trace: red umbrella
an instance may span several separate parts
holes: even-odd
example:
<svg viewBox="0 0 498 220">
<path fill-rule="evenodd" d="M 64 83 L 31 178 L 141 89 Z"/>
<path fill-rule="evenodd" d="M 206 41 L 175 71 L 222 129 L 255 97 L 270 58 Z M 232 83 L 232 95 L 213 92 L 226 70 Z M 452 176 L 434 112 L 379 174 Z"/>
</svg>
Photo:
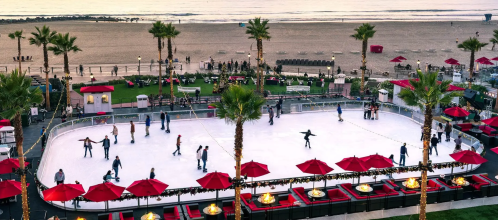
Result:
<svg viewBox="0 0 498 220">
<path fill-rule="evenodd" d="M 0 182 L 0 199 L 3 199 L 18 195 L 22 193 L 22 189 L 21 182 L 19 182 L 11 180 L 5 180 Z M 9 214 L 10 218 L 8 219 L 12 219 L 10 207 L 10 202 L 9 205 Z"/>
<path fill-rule="evenodd" d="M 489 61 L 489 59 L 485 57 L 482 57 L 475 60 L 475 61 L 480 63 L 484 61 Z"/>
<path fill-rule="evenodd" d="M 481 164 L 485 162 L 487 162 L 487 160 L 479 155 L 478 153 L 468 150 L 466 150 L 455 153 L 449 155 L 458 162 L 470 164 Z"/>
<path fill-rule="evenodd" d="M 267 165 L 252 161 L 241 165 L 241 173 L 242 175 L 246 175 L 249 177 L 259 177 L 267 174 L 270 173 L 270 172 Z"/>
<path fill-rule="evenodd" d="M 485 60 L 481 62 L 481 64 L 486 65 L 493 65 L 493 63 L 492 62 L 488 60 Z"/>
<path fill-rule="evenodd" d="M 450 58 L 446 60 L 445 59 L 445 63 L 450 64 L 454 63 L 458 63 L 458 61 L 456 59 Z"/>
<path fill-rule="evenodd" d="M 445 110 L 444 111 L 445 114 L 455 117 L 465 117 L 469 115 L 470 113 L 463 109 L 459 107 L 453 107 Z"/>
<path fill-rule="evenodd" d="M 481 121 L 486 124 L 494 127 L 498 127 L 498 117 L 494 117 L 487 119 Z"/>
<path fill-rule="evenodd" d="M 43 191 L 43 196 L 45 201 L 59 201 L 64 203 L 64 210 L 66 210 L 65 207 L 65 202 L 73 199 L 81 195 L 86 192 L 85 191 L 81 184 L 66 184 L 62 183 L 52 188 Z"/>
<path fill-rule="evenodd" d="M 392 167 L 394 166 L 391 159 L 385 157 L 381 155 L 375 154 L 376 155 L 372 155 L 361 158 L 360 159 L 364 161 L 372 167 L 375 168 L 385 168 Z"/>
<path fill-rule="evenodd" d="M 158 195 L 162 193 L 168 186 L 168 185 L 158 180 L 154 179 L 144 179 L 146 180 L 142 180 L 134 181 L 131 185 L 126 188 L 126 190 L 138 197 L 147 197 L 147 213 L 148 211 L 148 200 L 149 196 Z"/>
<path fill-rule="evenodd" d="M 388 62 L 392 62 L 399 63 L 403 61 L 397 58 L 395 58 L 391 60 Z"/>
<path fill-rule="evenodd" d="M 498 61 L 498 57 L 496 57 L 489 60 Z"/>
<path fill-rule="evenodd" d="M 108 204 L 107 201 L 115 199 L 120 198 L 122 194 L 125 189 L 125 187 L 117 186 L 110 182 L 104 182 L 106 183 L 95 185 L 90 187 L 89 190 L 83 197 L 90 200 L 95 202 L 99 202 L 106 201 L 106 204 L 108 208 Z"/>
<path fill-rule="evenodd" d="M 395 59 L 404 60 L 408 60 L 406 58 L 402 56 L 397 56 L 399 57 L 393 58 Z"/>
<path fill-rule="evenodd" d="M 498 154 L 498 147 L 494 147 L 496 148 L 491 148 L 491 152 L 492 151 Z"/>
<path fill-rule="evenodd" d="M 19 168 L 20 168 L 19 160 L 18 159 L 14 159 L 10 158 L 9 159 L 5 159 L 1 161 L 0 162 L 0 174 L 3 174 L 12 173 L 12 168 L 18 169 Z M 26 166 L 30 163 L 26 162 L 25 161 L 25 166 Z"/>
<path fill-rule="evenodd" d="M 316 159 L 312 159 L 314 160 L 309 160 L 301 164 L 296 165 L 302 172 L 312 174 L 324 175 L 332 171 L 333 169 L 324 162 L 321 161 Z"/>
<path fill-rule="evenodd" d="M 359 172 L 363 172 L 368 170 L 372 167 L 369 164 L 359 158 L 358 158 L 354 156 L 354 157 L 345 158 L 339 162 L 338 162 L 335 164 L 347 171 Z M 360 179 L 360 178 L 359 176 L 358 183 L 359 185 Z"/>
<path fill-rule="evenodd" d="M 233 184 L 229 181 L 229 177 L 230 178 L 228 174 L 215 171 L 214 173 L 209 173 L 203 177 L 197 180 L 197 181 L 203 188 L 208 189 L 215 189 L 216 191 L 216 202 L 215 202 L 217 205 L 218 194 L 218 190 L 221 189 L 225 189 L 232 185 Z"/>
</svg>

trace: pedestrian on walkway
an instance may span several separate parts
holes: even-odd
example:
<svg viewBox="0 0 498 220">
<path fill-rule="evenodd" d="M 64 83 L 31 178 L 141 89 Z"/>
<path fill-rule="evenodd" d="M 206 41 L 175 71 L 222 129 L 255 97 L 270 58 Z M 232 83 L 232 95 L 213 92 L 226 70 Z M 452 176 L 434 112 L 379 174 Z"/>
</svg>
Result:
<svg viewBox="0 0 498 220">
<path fill-rule="evenodd" d="M 342 114 L 342 110 L 340 104 L 337 104 L 337 110 L 339 121 L 342 122 L 343 120 L 341 116 Z"/>
<path fill-rule="evenodd" d="M 80 75 L 83 76 L 83 71 L 84 69 L 82 64 L 79 65 Z"/>
<path fill-rule="evenodd" d="M 312 134 L 310 130 L 306 131 L 308 132 L 299 132 L 304 134 L 305 134 L 305 135 L 304 139 L 306 140 L 305 144 L 305 148 L 307 147 L 311 148 L 309 138 L 311 136 L 317 136 L 313 134 Z"/>
<path fill-rule="evenodd" d="M 165 120 L 165 114 L 161 109 L 160 113 L 161 125 L 161 130 L 164 130 L 165 128 L 164 124 Z"/>
<path fill-rule="evenodd" d="M 272 107 L 270 107 L 270 113 L 269 111 L 270 119 L 270 125 L 273 125 L 274 112 Z"/>
<path fill-rule="evenodd" d="M 153 168 L 151 168 L 149 179 L 155 179 L 155 169 Z"/>
<path fill-rule="evenodd" d="M 208 151 L 207 153 L 209 146 L 205 146 L 205 148 L 202 154 L 203 168 L 203 172 L 205 173 L 207 172 L 206 165 L 206 164 L 208 160 Z"/>
<path fill-rule="evenodd" d="M 74 205 L 78 208 L 82 208 L 81 207 L 79 204 L 79 201 L 77 196 L 75 199 L 73 199 L 72 205 Z M 75 184 L 80 184 L 80 182 L 76 180 L 75 179 Z"/>
<path fill-rule="evenodd" d="M 41 137 L 41 145 L 42 149 L 45 148 L 46 140 L 46 128 L 47 127 L 43 126 L 40 133 Z"/>
<path fill-rule="evenodd" d="M 91 151 L 93 148 L 91 143 L 94 142 L 92 143 L 97 143 L 99 142 L 95 142 L 89 139 L 89 137 L 85 137 L 87 138 L 83 140 L 84 142 L 85 153 L 84 157 L 86 157 L 87 153 L 87 149 L 90 153 L 91 158 L 92 156 L 92 151 Z"/>
<path fill-rule="evenodd" d="M 180 149 L 181 139 L 180 141 L 181 135 L 178 135 L 177 140 L 176 147 L 177 145 L 177 150 L 176 149 L 173 153 L 174 156 L 176 156 L 177 151 L 178 153 L 179 157 L 181 154 Z"/>
<path fill-rule="evenodd" d="M 170 127 L 169 129 L 170 120 L 170 116 L 167 112 L 165 113 L 166 119 L 166 133 L 170 133 Z"/>
<path fill-rule="evenodd" d="M 117 143 L 118 130 L 116 126 L 117 125 L 113 125 L 113 129 L 111 133 L 112 133 L 113 136 L 114 134 L 115 140 L 114 144 L 118 144 Z"/>
<path fill-rule="evenodd" d="M 401 146 L 400 151 L 400 159 L 399 166 L 405 166 L 405 155 L 409 157 L 406 146 L 406 143 L 405 143 Z"/>
<path fill-rule="evenodd" d="M 446 137 L 446 142 L 449 142 L 451 137 L 450 134 L 451 136 L 452 129 L 452 125 L 448 122 L 447 122 L 445 127 Z"/>
<path fill-rule="evenodd" d="M 104 146 L 105 159 L 109 160 L 109 156 L 110 140 L 108 138 L 107 134 L 104 139 L 98 143 L 103 143 L 102 146 L 103 148 Z"/>
<path fill-rule="evenodd" d="M 431 139 L 431 145 L 429 149 L 429 155 L 432 155 L 432 148 L 433 150 L 433 147 L 436 152 L 437 157 L 438 155 L 437 149 L 437 145 L 439 142 L 438 137 L 437 139 L 436 134 L 433 134 L 433 137 Z"/>
<path fill-rule="evenodd" d="M 114 71 L 114 73 L 117 77 L 118 67 L 116 64 L 113 69 Z M 112 74 L 111 73 L 111 75 L 112 75 Z"/>
<path fill-rule="evenodd" d="M 55 181 L 57 185 L 62 184 L 63 184 L 65 179 L 65 175 L 62 169 L 59 169 L 58 173 L 57 171 L 54 178 L 54 183 Z"/>
<path fill-rule="evenodd" d="M 444 130 L 443 127 L 442 123 L 439 123 L 436 130 L 437 130 L 438 138 L 438 143 L 441 143 L 442 139 L 442 135 Z"/>
<path fill-rule="evenodd" d="M 146 127 L 146 136 L 149 136 L 149 132 L 150 122 L 150 118 L 148 114 L 146 117 L 145 123 Z"/>
<path fill-rule="evenodd" d="M 131 143 L 135 143 L 134 136 L 135 130 L 135 126 L 133 122 L 134 121 L 130 121 L 130 125 L 131 139 L 132 137 Z"/>
<path fill-rule="evenodd" d="M 169 104 L 170 108 L 170 111 L 174 111 L 174 102 L 170 102 L 170 106 Z"/>
<path fill-rule="evenodd" d="M 118 172 L 120 166 L 122 170 L 122 166 L 120 160 L 118 156 L 116 156 L 114 161 L 113 162 L 112 167 L 115 172 L 115 178 L 118 179 Z"/>
<path fill-rule="evenodd" d="M 280 118 L 281 109 L 281 105 L 279 101 L 277 101 L 276 107 L 277 111 L 276 109 L 277 114 L 276 117 L 279 118 Z"/>
</svg>

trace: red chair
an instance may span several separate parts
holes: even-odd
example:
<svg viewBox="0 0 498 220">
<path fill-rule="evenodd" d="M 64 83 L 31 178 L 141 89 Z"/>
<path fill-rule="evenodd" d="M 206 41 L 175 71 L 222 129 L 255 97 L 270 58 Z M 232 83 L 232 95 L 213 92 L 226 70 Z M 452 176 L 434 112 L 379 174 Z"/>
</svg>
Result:
<svg viewBox="0 0 498 220">
<path fill-rule="evenodd" d="M 287 194 L 285 195 L 280 195 L 278 196 L 279 200 L 279 204 L 283 205 L 284 206 L 293 206 L 296 201 L 296 199 L 291 195 Z"/>
<path fill-rule="evenodd" d="M 170 220 L 176 219 L 180 219 L 180 215 L 177 206 L 169 206 L 167 207 L 163 207 L 163 215 L 165 220 L 171 219 Z"/>
<path fill-rule="evenodd" d="M 198 204 L 195 204 L 191 205 L 186 205 L 187 212 L 190 218 L 198 218 L 202 217 L 199 209 Z"/>
<path fill-rule="evenodd" d="M 98 216 L 97 220 L 113 220 L 112 215 L 112 213 L 106 213 L 104 214 L 98 214 Z"/>
<path fill-rule="evenodd" d="M 462 188 L 459 186 L 450 186 L 445 183 L 444 180 L 438 179 L 437 180 L 438 182 L 447 187 L 451 189 L 453 189 Z"/>
<path fill-rule="evenodd" d="M 304 191 L 304 188 L 302 187 L 295 187 L 297 188 L 293 188 L 293 190 L 303 202 L 307 205 L 311 204 L 311 203 Z"/>
<path fill-rule="evenodd" d="M 350 199 L 350 197 L 348 196 L 343 192 L 339 189 L 332 189 L 327 191 L 329 198 L 329 200 L 332 200 L 332 202 L 345 201 Z"/>
<path fill-rule="evenodd" d="M 488 176 L 481 174 L 480 176 L 491 182 L 495 184 L 496 184 L 498 183 L 494 181 L 489 178 Z"/>
<path fill-rule="evenodd" d="M 472 185 L 476 190 L 480 190 L 481 186 L 485 185 L 489 185 L 490 184 L 486 181 L 482 179 L 476 175 L 474 175 L 471 177 L 474 182 L 476 183 L 472 184 Z"/>
<path fill-rule="evenodd" d="M 391 195 L 393 193 L 397 193 L 397 192 L 389 187 L 385 184 L 381 186 L 383 187 L 382 188 L 378 190 L 374 190 L 374 193 L 378 195 Z"/>
<path fill-rule="evenodd" d="M 427 192 L 436 191 L 440 189 L 441 187 L 442 186 L 438 184 L 432 180 L 429 180 L 427 186 Z"/>
<path fill-rule="evenodd" d="M 133 211 L 127 211 L 125 212 L 120 212 L 119 214 L 120 220 L 134 220 L 133 213 Z"/>
<path fill-rule="evenodd" d="M 235 202 L 233 201 L 223 201 L 222 206 L 224 207 L 222 207 L 224 214 L 225 219 L 227 219 L 227 215 L 234 215 L 235 209 Z"/>
</svg>

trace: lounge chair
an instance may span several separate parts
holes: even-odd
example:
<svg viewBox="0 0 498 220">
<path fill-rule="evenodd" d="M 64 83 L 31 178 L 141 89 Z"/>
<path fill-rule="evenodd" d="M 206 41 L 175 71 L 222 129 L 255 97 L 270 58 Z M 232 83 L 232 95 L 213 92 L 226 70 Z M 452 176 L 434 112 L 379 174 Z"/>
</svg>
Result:
<svg viewBox="0 0 498 220">
<path fill-rule="evenodd" d="M 180 219 L 180 215 L 177 206 L 166 206 L 168 207 L 163 207 L 163 216 L 165 220 L 178 220 Z"/>
</svg>

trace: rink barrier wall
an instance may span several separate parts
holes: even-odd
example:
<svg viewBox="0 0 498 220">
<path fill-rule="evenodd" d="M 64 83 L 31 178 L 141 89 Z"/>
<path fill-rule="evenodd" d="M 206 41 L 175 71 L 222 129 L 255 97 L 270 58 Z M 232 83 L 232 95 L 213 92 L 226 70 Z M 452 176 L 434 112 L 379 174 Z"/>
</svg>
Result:
<svg viewBox="0 0 498 220">
<path fill-rule="evenodd" d="M 91 126 L 119 123 L 128 123 L 132 120 L 139 123 L 145 123 L 146 115 L 150 115 L 152 121 L 160 121 L 160 112 L 149 112 L 147 113 L 140 113 L 124 114 L 108 115 L 89 117 L 73 120 L 63 123 L 57 125 L 52 128 L 48 136 L 46 146 L 40 161 L 39 166 L 35 173 L 35 181 L 39 195 L 43 199 L 42 191 L 47 188 L 44 184 L 39 181 L 43 175 L 51 175 L 46 173 L 45 166 L 45 162 L 50 154 L 52 141 L 61 134 L 81 128 Z M 320 111 L 336 111 L 337 104 L 341 104 L 342 110 L 362 110 L 365 103 L 370 103 L 367 101 L 333 101 L 331 102 L 325 102 L 303 103 L 291 104 L 291 113 L 315 112 Z M 167 111 L 172 120 L 176 120 L 198 118 L 212 118 L 216 117 L 216 109 L 199 109 L 201 110 Z M 383 112 L 402 115 L 406 117 L 411 118 L 414 122 L 419 124 L 423 123 L 424 116 L 420 113 L 407 108 L 388 103 L 382 103 L 379 109 Z M 296 177 L 257 181 L 260 182 L 276 182 L 294 179 L 308 179 L 314 181 L 324 181 L 324 175 L 322 178 L 311 176 Z M 352 179 L 358 178 L 358 176 L 367 176 L 368 171 L 361 173 L 348 172 L 331 174 L 325 176 L 328 180 L 332 180 L 335 175 L 355 176 Z M 180 196 L 182 194 L 189 193 L 193 187 L 176 189 L 167 189 L 165 192 L 179 191 L 178 195 L 178 203 L 181 203 Z M 463 143 L 470 145 L 479 140 L 467 134 L 463 139 Z M 107 209 L 107 211 L 111 211 L 129 209 L 143 207 L 138 200 L 138 206 L 132 207 L 124 207 Z M 76 210 L 75 207 L 60 205 L 50 202 L 50 204 L 59 208 L 69 210 Z M 477 169 L 479 165 L 460 172 L 454 172 L 454 174 L 465 173 Z M 79 211 L 87 211 L 91 212 L 100 211 L 104 211 L 104 209 L 92 209 L 88 210 L 76 209 Z M 460 130 L 452 129 L 452 136 L 463 133 Z M 124 192 L 122 198 L 126 199 L 132 194 Z M 406 169 L 413 169 L 419 166 L 405 166 Z M 162 206 L 168 203 L 151 205 L 149 207 L 158 206 Z M 433 165 L 441 164 L 456 163 L 454 162 L 449 162 L 445 163 L 433 163 Z M 290 189 L 293 184 L 300 184 L 297 182 L 290 182 Z M 267 113 L 265 105 L 261 112 Z M 440 122 L 433 121 L 433 126 Z M 187 201 L 190 203 L 194 201 Z"/>
</svg>

